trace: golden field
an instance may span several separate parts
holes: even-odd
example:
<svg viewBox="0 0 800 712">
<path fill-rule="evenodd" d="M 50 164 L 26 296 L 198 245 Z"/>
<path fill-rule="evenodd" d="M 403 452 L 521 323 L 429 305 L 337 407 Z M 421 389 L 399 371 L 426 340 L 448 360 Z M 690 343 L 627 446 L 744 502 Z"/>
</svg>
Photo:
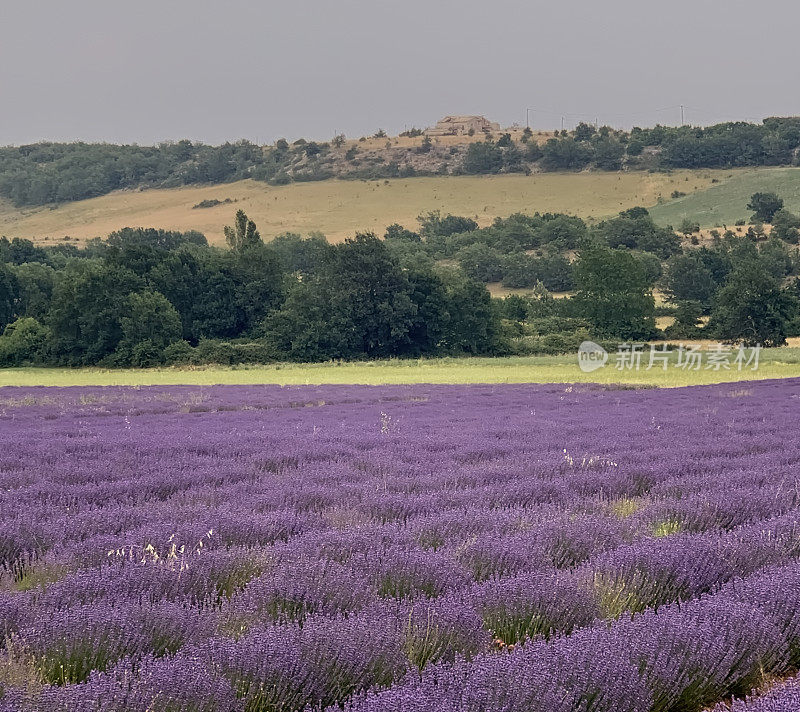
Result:
<svg viewBox="0 0 800 712">
<path fill-rule="evenodd" d="M 235 211 L 241 207 L 256 221 L 265 240 L 288 230 L 304 234 L 319 230 L 335 243 L 360 230 L 373 230 L 381 235 L 386 226 L 395 222 L 414 228 L 417 215 L 433 210 L 474 217 L 482 226 L 515 212 L 564 212 L 595 220 L 636 205 L 654 205 L 677 189 L 688 194 L 710 188 L 714 179 L 722 182 L 733 172 L 703 170 L 666 173 L 555 173 L 523 175 L 418 177 L 385 181 L 350 181 L 336 180 L 275 186 L 250 180 L 220 185 L 118 192 L 95 198 L 61 205 L 19 209 L 0 201 L 0 235 L 52 242 L 68 237 L 78 241 L 104 236 L 121 227 L 154 227 L 184 231 L 192 229 L 205 233 L 211 243 L 223 243 L 222 226 L 231 222 Z M 193 209 L 194 205 L 204 200 L 228 198 L 237 202 L 209 208 Z"/>
</svg>

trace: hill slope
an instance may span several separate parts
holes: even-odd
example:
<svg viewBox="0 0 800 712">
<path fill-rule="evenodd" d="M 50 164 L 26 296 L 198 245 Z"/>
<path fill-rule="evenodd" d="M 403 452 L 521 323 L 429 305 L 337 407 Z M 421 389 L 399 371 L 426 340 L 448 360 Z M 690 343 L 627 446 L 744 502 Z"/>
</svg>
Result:
<svg viewBox="0 0 800 712">
<path fill-rule="evenodd" d="M 745 207 L 753 193 L 771 191 L 776 193 L 784 199 L 786 208 L 794 212 L 800 212 L 800 168 L 768 168 L 737 171 L 720 171 L 723 176 L 719 184 L 715 184 L 702 191 L 689 193 L 686 189 L 679 189 L 690 194 L 683 197 L 655 206 L 650 211 L 655 221 L 661 224 L 671 224 L 677 227 L 683 218 L 688 217 L 696 220 L 704 227 L 715 227 L 723 225 L 733 225 L 737 220 L 749 218 L 752 212 Z"/>
<path fill-rule="evenodd" d="M 488 224 L 496 217 L 518 212 L 565 212 L 596 220 L 636 205 L 650 205 L 678 190 L 689 193 L 709 189 L 714 178 L 723 182 L 738 172 L 702 170 L 667 173 L 554 173 L 523 175 L 421 177 L 380 181 L 327 181 L 274 186 L 250 180 L 211 186 L 117 192 L 100 197 L 61 205 L 19 209 L 0 202 L 0 235 L 45 240 L 59 240 L 66 236 L 79 240 L 97 237 L 129 225 L 181 230 L 195 229 L 204 232 L 212 243 L 222 243 L 222 226 L 231 222 L 235 209 L 243 208 L 257 223 L 265 239 L 287 231 L 306 233 L 317 230 L 337 242 L 359 230 L 372 230 L 381 235 L 387 225 L 397 222 L 415 228 L 417 215 L 433 210 L 474 217 L 482 226 Z M 208 208 L 192 208 L 203 200 L 229 200 L 236 202 Z"/>
</svg>

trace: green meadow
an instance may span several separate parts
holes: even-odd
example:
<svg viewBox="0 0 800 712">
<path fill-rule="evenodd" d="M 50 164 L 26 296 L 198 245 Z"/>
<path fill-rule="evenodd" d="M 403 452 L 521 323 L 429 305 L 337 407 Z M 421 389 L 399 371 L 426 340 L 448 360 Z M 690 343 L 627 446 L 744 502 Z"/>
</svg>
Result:
<svg viewBox="0 0 800 712">
<path fill-rule="evenodd" d="M 665 371 L 660 364 L 647 369 L 648 355 L 644 353 L 640 369 L 617 369 L 615 354 L 611 354 L 607 366 L 587 374 L 579 368 L 576 355 L 479 358 L 452 358 L 372 361 L 368 362 L 333 362 L 314 364 L 279 364 L 254 366 L 141 369 L 61 368 L 25 368 L 0 370 L 0 386 L 118 386 L 243 384 L 309 385 L 328 384 L 366 384 L 371 385 L 429 383 L 445 384 L 516 383 L 589 383 L 668 387 L 761 379 L 800 377 L 800 348 L 762 349 L 758 370 L 738 369 L 732 364 L 730 369 L 714 370 L 704 361 L 700 370 L 686 370 L 677 366 L 674 357 Z"/>
<path fill-rule="evenodd" d="M 753 193 L 760 192 L 774 192 L 784 199 L 786 208 L 793 212 L 800 212 L 800 168 L 763 168 L 731 171 L 721 176 L 714 174 L 719 181 L 702 190 L 690 192 L 689 188 L 684 189 L 686 196 L 664 202 L 649 208 L 654 220 L 663 225 L 670 224 L 677 227 L 684 218 L 696 219 L 702 227 L 710 228 L 724 225 L 731 226 L 738 220 L 748 220 L 752 212 L 746 207 Z"/>
</svg>

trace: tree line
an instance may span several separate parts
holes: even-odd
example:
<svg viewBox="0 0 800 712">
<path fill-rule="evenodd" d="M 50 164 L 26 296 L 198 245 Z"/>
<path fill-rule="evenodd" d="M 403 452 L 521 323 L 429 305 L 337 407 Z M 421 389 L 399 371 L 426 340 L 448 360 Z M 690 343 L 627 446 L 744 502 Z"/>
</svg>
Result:
<svg viewBox="0 0 800 712">
<path fill-rule="evenodd" d="M 623 168 L 661 170 L 677 168 L 718 168 L 789 165 L 797 163 L 800 150 L 800 117 L 766 118 L 762 124 L 743 122 L 729 122 L 706 127 L 669 127 L 660 125 L 650 128 L 634 128 L 628 132 L 581 123 L 572 131 L 557 131 L 555 136 L 540 144 L 533 140 L 533 134 L 529 129 L 524 132 L 521 146 L 512 141 L 509 133 L 468 146 L 461 172 L 469 174 L 529 171 L 536 169 L 546 171 L 571 171 L 588 169 L 617 171 Z"/>
<path fill-rule="evenodd" d="M 126 228 L 82 248 L 69 245 L 42 248 L 22 239 L 0 239 L 0 363 L 13 366 L 25 363 L 129 365 L 144 366 L 167 363 L 302 360 L 496 352 L 499 342 L 499 321 L 486 288 L 455 270 L 435 269 L 426 264 L 404 268 L 385 242 L 371 233 L 359 234 L 340 245 L 330 245 L 321 235 L 308 238 L 288 234 L 265 244 L 253 222 L 240 210 L 233 225 L 225 230 L 229 249 L 210 248 L 202 234 Z"/>
<path fill-rule="evenodd" d="M 710 338 L 751 344 L 782 345 L 787 336 L 800 335 L 798 315 L 800 218 L 784 208 L 782 199 L 772 193 L 755 193 L 746 207 L 753 211 L 751 226 L 710 230 L 710 239 L 701 244 L 696 227 L 682 228 L 683 238 L 671 227 L 657 226 L 645 208 L 635 207 L 591 226 L 578 217 L 561 214 L 511 215 L 481 229 L 473 220 L 434 213 L 421 217 L 418 233 L 392 225 L 385 238 L 405 261 L 456 262 L 467 277 L 480 281 L 530 289 L 534 296 L 514 296 L 498 302 L 506 334 L 515 352 L 570 352 L 584 339 Z M 674 323 L 664 330 L 655 329 L 656 316 L 673 317 Z M 654 292 L 663 294 L 667 302 L 656 306 Z M 554 298 L 552 292 L 570 292 L 566 298 Z"/>
<path fill-rule="evenodd" d="M 686 245 L 672 229 L 656 226 L 644 208 L 634 208 L 590 227 L 577 217 L 560 214 L 513 215 L 481 229 L 471 218 L 435 213 L 420 216 L 418 231 L 392 224 L 382 238 L 366 232 L 333 246 L 321 235 L 284 234 L 267 243 L 243 210 L 225 230 L 227 249 L 209 246 L 203 234 L 128 227 L 80 248 L 70 244 L 42 247 L 22 239 L 0 239 L 0 365 L 46 364 L 63 365 L 152 366 L 161 364 L 308 361 L 464 354 L 559 353 L 573 350 L 583 339 L 612 340 L 709 337 L 750 344 L 779 345 L 800 332 L 797 247 L 800 236 L 800 218 L 783 209 L 777 196 L 757 193 L 749 203 L 755 209 L 773 210 L 771 234 L 758 225 L 744 234 L 716 234 L 708 245 Z M 498 259 L 506 277 L 526 283 L 529 294 L 492 300 L 485 283 L 497 277 L 490 269 Z M 675 321 L 664 332 L 656 328 L 656 316 L 673 316 Z M 655 306 L 655 288 L 665 293 L 670 305 Z M 557 299 L 554 291 L 571 292 Z"/>
<path fill-rule="evenodd" d="M 281 140 L 265 148 L 243 140 L 214 147 L 186 140 L 150 146 L 77 143 L 44 143 L 0 148 L 0 194 L 18 206 L 66 202 L 99 196 L 118 189 L 146 187 L 173 187 L 190 184 L 217 184 L 246 178 L 267 181 L 275 185 L 332 178 L 373 179 L 419 175 L 411 163 L 393 155 L 372 155 L 362 163 L 357 144 L 346 148 L 343 135 L 326 142 Z M 635 128 L 628 132 L 581 123 L 572 131 L 560 131 L 541 146 L 529 129 L 518 143 L 508 133 L 471 143 L 458 163 L 441 162 L 440 173 L 485 174 L 508 172 L 596 170 L 698 168 L 787 165 L 796 164 L 800 153 L 800 117 L 766 119 L 760 124 L 734 122 L 705 127 L 669 127 Z M 410 151 L 426 153 L 433 149 L 429 138 Z"/>
</svg>

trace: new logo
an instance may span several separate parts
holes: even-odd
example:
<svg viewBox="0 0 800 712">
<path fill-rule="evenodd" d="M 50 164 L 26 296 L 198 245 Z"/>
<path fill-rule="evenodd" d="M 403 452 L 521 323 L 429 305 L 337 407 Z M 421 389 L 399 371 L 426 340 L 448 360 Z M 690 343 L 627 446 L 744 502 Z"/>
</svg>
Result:
<svg viewBox="0 0 800 712">
<path fill-rule="evenodd" d="M 587 374 L 605 366 L 608 360 L 608 353 L 603 347 L 596 343 L 591 341 L 583 341 L 578 350 L 578 363 L 581 370 Z"/>
</svg>

